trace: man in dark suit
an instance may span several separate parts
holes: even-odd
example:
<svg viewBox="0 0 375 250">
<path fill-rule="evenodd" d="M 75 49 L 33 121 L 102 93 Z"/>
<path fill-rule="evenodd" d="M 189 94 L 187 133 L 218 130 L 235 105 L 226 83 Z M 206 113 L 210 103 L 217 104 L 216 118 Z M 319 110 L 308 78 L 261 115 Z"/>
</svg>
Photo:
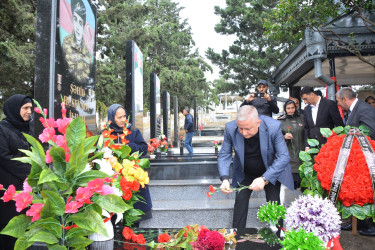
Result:
<svg viewBox="0 0 375 250">
<path fill-rule="evenodd" d="M 370 130 L 370 135 L 371 139 L 375 140 L 375 109 L 371 105 L 356 98 L 356 95 L 352 89 L 348 88 L 342 88 L 337 92 L 336 97 L 337 103 L 344 109 L 342 110 L 348 111 L 348 115 L 346 119 L 346 125 L 357 127 L 361 125 L 367 126 Z M 366 224 L 366 221 L 359 220 L 358 223 L 359 230 L 357 231 L 362 235 L 371 236 L 375 236 L 375 226 L 373 222 Z M 342 230 L 351 230 L 352 224 L 351 223 L 342 226 Z"/>
<path fill-rule="evenodd" d="M 348 115 L 346 121 L 346 125 L 357 127 L 361 125 L 367 126 L 370 130 L 370 135 L 371 139 L 375 140 L 375 109 L 370 105 L 356 98 L 356 95 L 352 89 L 348 88 L 342 88 L 337 92 L 336 97 L 337 103 L 344 109 L 342 110 L 348 111 Z"/>
<path fill-rule="evenodd" d="M 237 119 L 226 124 L 223 144 L 218 157 L 218 170 L 222 181 L 221 190 L 225 193 L 232 193 L 229 181 L 229 172 L 232 159 L 232 151 L 234 149 L 232 186 L 236 187 L 240 184 L 246 186 L 250 185 L 249 189 L 244 189 L 236 193 L 233 218 L 233 228 L 245 228 L 247 217 L 249 200 L 252 191 L 259 191 L 265 189 L 267 201 L 277 201 L 280 205 L 280 189 L 281 183 L 293 190 L 294 188 L 293 179 L 289 162 L 290 159 L 286 144 L 281 129 L 281 123 L 267 116 L 259 115 L 254 106 L 244 105 L 238 110 Z"/>
<path fill-rule="evenodd" d="M 321 97 L 314 92 L 313 88 L 309 87 L 304 87 L 300 93 L 301 98 L 307 105 L 304 110 L 305 110 L 304 123 L 305 121 L 305 148 L 308 150 L 309 146 L 306 139 L 318 139 L 320 146 L 326 142 L 326 138 L 323 137 L 320 132 L 320 128 L 328 128 L 332 129 L 338 126 L 344 126 L 344 124 L 336 104 L 334 101 L 325 99 Z"/>
</svg>

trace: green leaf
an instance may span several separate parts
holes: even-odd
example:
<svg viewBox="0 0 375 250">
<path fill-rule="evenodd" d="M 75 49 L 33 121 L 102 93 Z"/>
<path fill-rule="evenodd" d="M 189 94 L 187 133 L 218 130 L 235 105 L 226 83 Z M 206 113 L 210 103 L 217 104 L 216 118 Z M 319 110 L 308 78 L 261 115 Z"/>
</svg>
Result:
<svg viewBox="0 0 375 250">
<path fill-rule="evenodd" d="M 50 246 L 52 245 L 48 245 L 48 250 L 67 250 L 67 247 L 66 246 L 62 246 L 57 244 L 55 245 Z"/>
<path fill-rule="evenodd" d="M 28 176 L 28 182 L 31 187 L 35 187 L 37 184 L 39 180 L 40 174 L 42 170 L 42 167 L 40 165 L 33 161 L 31 161 L 31 167 L 30 174 Z"/>
<path fill-rule="evenodd" d="M 65 174 L 66 170 L 66 164 L 67 166 L 65 152 L 63 148 L 61 147 L 52 147 L 49 152 L 50 155 L 53 159 L 53 166 L 58 175 L 62 177 Z"/>
<path fill-rule="evenodd" d="M 133 207 L 127 204 L 126 204 L 122 198 L 114 194 L 111 194 L 107 195 L 99 197 L 100 198 L 94 202 L 99 205 L 103 208 L 103 209 L 109 211 L 107 212 L 122 213 L 132 208 Z"/>
<path fill-rule="evenodd" d="M 104 178 L 109 176 L 103 172 L 96 170 L 89 170 L 91 171 L 84 172 L 77 176 L 76 180 L 76 184 L 80 186 L 87 185 L 88 182 L 97 178 L 103 179 Z"/>
<path fill-rule="evenodd" d="M 60 216 L 64 215 L 65 211 L 65 202 L 63 198 L 57 193 L 53 191 L 52 191 L 45 190 L 41 192 L 41 195 L 45 198 L 49 198 L 46 200 L 49 200 L 54 208 L 56 212 L 57 215 Z M 42 212 L 44 208 L 45 207 L 43 207 Z"/>
<path fill-rule="evenodd" d="M 150 163 L 149 159 L 143 158 L 141 159 L 140 160 L 139 166 L 140 166 L 144 169 L 146 169 L 150 167 Z"/>
<path fill-rule="evenodd" d="M 327 138 L 331 136 L 332 134 L 332 133 L 331 129 L 327 128 L 320 128 L 320 132 L 323 136 L 323 137 Z"/>
<path fill-rule="evenodd" d="M 85 153 L 89 153 L 90 152 L 91 154 L 90 150 L 94 149 L 94 150 L 97 148 L 93 148 L 93 147 L 98 140 L 99 136 L 97 135 L 98 136 L 94 136 L 86 138 L 85 137 L 84 144 L 84 151 Z"/>
<path fill-rule="evenodd" d="M 41 227 L 52 233 L 55 237 L 60 238 L 61 238 L 62 234 L 62 230 L 60 222 L 57 219 L 51 217 L 44 219 L 40 219 L 32 224 L 29 228 L 30 229 L 34 228 L 35 227 Z M 51 242 L 50 244 L 52 244 Z"/>
<path fill-rule="evenodd" d="M 131 148 L 127 145 L 125 145 L 120 148 L 121 155 L 119 155 L 120 158 L 124 158 L 128 156 L 130 154 L 131 150 Z"/>
<path fill-rule="evenodd" d="M 84 146 L 82 141 L 78 146 L 76 146 L 70 157 L 69 162 L 70 167 L 69 168 L 66 172 L 65 176 L 67 180 L 72 180 L 84 170 L 86 166 L 87 162 L 87 157 L 84 156 Z"/>
<path fill-rule="evenodd" d="M 14 249 L 21 250 L 27 249 L 34 244 L 32 243 L 34 242 L 28 241 L 27 237 L 23 235 L 24 236 L 19 237 L 16 242 L 14 248 Z"/>
<path fill-rule="evenodd" d="M 319 141 L 315 139 L 307 139 L 307 141 L 308 145 L 312 147 L 316 147 L 319 146 Z"/>
<path fill-rule="evenodd" d="M 367 126 L 363 125 L 360 125 L 359 128 L 362 132 L 364 134 L 368 136 L 370 132 L 370 130 Z"/>
<path fill-rule="evenodd" d="M 37 233 L 30 238 L 29 241 L 34 241 L 44 242 L 48 244 L 54 244 L 58 243 L 58 238 L 55 237 L 51 232 L 45 231 L 41 231 Z"/>
<path fill-rule="evenodd" d="M 306 152 L 304 151 L 300 151 L 299 156 L 299 157 L 303 162 L 307 162 L 312 160 L 311 156 Z"/>
<path fill-rule="evenodd" d="M 71 238 L 68 242 L 68 245 L 71 247 L 80 248 L 84 248 L 93 242 L 93 240 L 91 240 L 85 237 L 81 236 Z"/>
<path fill-rule="evenodd" d="M 350 208 L 351 207 L 343 206 L 342 211 L 342 218 L 345 219 L 351 216 L 352 214 Z"/>
<path fill-rule="evenodd" d="M 32 160 L 30 157 L 18 157 L 16 158 L 12 158 L 11 160 L 19 161 L 23 163 L 30 164 L 31 166 Z"/>
<path fill-rule="evenodd" d="M 341 126 L 340 126 L 333 128 L 333 132 L 338 135 L 341 134 L 344 130 L 345 129 Z"/>
<path fill-rule="evenodd" d="M 70 151 L 74 151 L 77 145 L 81 144 L 82 143 L 86 136 L 86 127 L 81 117 L 76 117 L 78 118 L 73 119 L 71 123 L 68 126 L 66 130 L 66 136 L 67 144 L 70 150 Z"/>
<path fill-rule="evenodd" d="M 26 216 L 25 214 L 22 214 L 12 218 L 6 226 L 0 233 L 18 238 L 22 236 L 25 232 L 31 221 L 31 217 Z"/>
<path fill-rule="evenodd" d="M 310 187 L 311 186 L 311 182 L 307 179 L 302 179 L 301 183 L 301 187 Z"/>
<path fill-rule="evenodd" d="M 105 227 L 101 214 L 96 213 L 94 210 L 86 210 L 79 213 L 74 214 L 70 217 L 68 218 L 67 223 L 70 223 L 77 224 L 78 227 L 91 231 L 101 234 L 108 237 L 108 234 Z"/>
<path fill-rule="evenodd" d="M 94 203 L 87 207 L 87 209 L 95 210 L 93 211 L 97 212 L 95 213 L 102 214 L 102 208 L 97 204 Z"/>
<path fill-rule="evenodd" d="M 85 229 L 79 228 L 73 228 L 69 230 L 66 235 L 66 239 L 68 239 L 81 236 L 86 236 L 91 234 L 95 232 L 91 231 L 89 231 Z"/>
<path fill-rule="evenodd" d="M 32 147 L 32 151 L 34 156 L 33 159 L 35 162 L 44 168 L 43 166 L 46 166 L 45 159 L 45 152 L 41 144 L 32 136 L 25 133 L 23 133 L 23 134 Z"/>
<path fill-rule="evenodd" d="M 319 149 L 315 148 L 311 148 L 306 152 L 309 154 L 315 154 L 319 153 Z"/>
<path fill-rule="evenodd" d="M 361 206 L 357 205 L 353 205 L 350 207 L 350 211 L 352 214 L 354 216 L 361 220 L 364 220 L 365 218 L 365 212 L 363 208 Z"/>
<path fill-rule="evenodd" d="M 314 171 L 312 167 L 305 167 L 303 172 L 305 176 L 305 177 L 310 178 L 314 175 L 313 174 Z"/>
<path fill-rule="evenodd" d="M 375 206 L 372 204 L 366 204 L 363 206 L 363 210 L 365 214 L 366 218 L 371 217 L 372 217 L 371 211 L 371 207 Z"/>
<path fill-rule="evenodd" d="M 47 168 L 45 169 L 43 169 L 40 175 L 40 180 L 39 178 L 38 184 L 42 184 L 48 182 L 50 182 L 55 181 L 60 179 L 58 177 L 51 169 Z"/>
</svg>

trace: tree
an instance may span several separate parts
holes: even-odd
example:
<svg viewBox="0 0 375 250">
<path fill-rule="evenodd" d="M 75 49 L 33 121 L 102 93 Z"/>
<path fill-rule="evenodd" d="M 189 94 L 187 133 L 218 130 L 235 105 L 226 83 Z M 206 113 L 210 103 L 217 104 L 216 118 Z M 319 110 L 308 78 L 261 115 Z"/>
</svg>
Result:
<svg viewBox="0 0 375 250">
<path fill-rule="evenodd" d="M 251 0 L 228 0 L 226 8 L 215 7 L 215 13 L 221 17 L 220 23 L 215 26 L 215 32 L 225 35 L 236 35 L 237 38 L 228 50 L 224 50 L 219 54 L 215 52 L 211 47 L 206 52 L 207 57 L 220 68 L 220 74 L 225 81 L 220 83 L 220 89 L 229 90 L 233 92 L 237 92 L 241 95 L 249 93 L 251 87 L 257 83 L 260 79 L 268 79 L 271 73 L 290 50 L 290 44 L 277 42 L 265 36 L 263 24 L 264 20 L 276 4 L 276 1 L 266 0 L 257 1 Z"/>
<path fill-rule="evenodd" d="M 316 0 L 312 1 L 296 0 L 280 0 L 265 22 L 266 32 L 269 38 L 284 42 L 299 40 L 304 39 L 304 31 L 307 28 L 320 32 L 327 41 L 333 41 L 336 46 L 356 55 L 359 59 L 375 68 L 375 60 L 364 57 L 356 46 L 355 37 L 351 34 L 342 35 L 335 31 L 335 25 L 330 25 L 342 17 L 349 16 L 353 18 L 359 18 L 370 33 L 375 33 L 375 26 L 374 17 L 375 1 L 351 0 Z"/>
<path fill-rule="evenodd" d="M 36 20 L 36 0 L 20 1 L 2 0 L 0 3 L 0 62 L 0 110 L 2 111 L 4 101 L 10 96 L 17 93 L 33 96 L 34 76 L 35 46 Z"/>
</svg>

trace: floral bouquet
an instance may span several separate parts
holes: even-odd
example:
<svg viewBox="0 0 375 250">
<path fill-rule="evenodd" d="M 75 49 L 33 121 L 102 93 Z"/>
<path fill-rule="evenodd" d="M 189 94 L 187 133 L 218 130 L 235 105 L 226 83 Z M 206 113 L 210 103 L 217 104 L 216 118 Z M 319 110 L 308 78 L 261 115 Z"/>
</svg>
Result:
<svg viewBox="0 0 375 250">
<path fill-rule="evenodd" d="M 320 239 L 311 232 L 307 232 L 305 229 L 301 228 L 300 229 L 296 231 L 293 228 L 291 231 L 287 231 L 285 234 L 284 240 L 280 241 L 280 244 L 284 247 L 281 249 L 307 249 L 322 250 L 326 249 L 322 240 Z"/>
<path fill-rule="evenodd" d="M 218 140 L 214 140 L 213 144 L 215 145 L 212 147 L 217 148 L 218 148 L 219 141 Z"/>
<path fill-rule="evenodd" d="M 167 138 L 165 137 L 166 136 L 162 134 L 156 138 L 154 138 L 150 139 L 149 148 L 149 150 L 152 146 L 153 150 L 156 150 L 158 147 L 160 152 L 167 152 L 168 150 L 168 145 Z"/>
<path fill-rule="evenodd" d="M 274 202 L 270 201 L 272 202 L 267 202 L 266 205 L 262 205 L 258 211 L 257 215 L 258 219 L 262 222 L 267 222 L 271 224 L 274 226 L 278 225 L 280 226 L 278 221 L 285 218 L 286 208 L 282 205 L 278 205 L 277 202 Z"/>
<path fill-rule="evenodd" d="M 372 192 L 372 188 L 370 175 L 367 163 L 358 141 L 357 138 L 354 138 L 351 150 L 346 165 L 345 173 L 343 178 L 341 187 L 336 204 L 337 209 L 341 213 L 343 218 L 347 218 L 352 215 L 362 220 L 366 218 L 375 218 L 375 211 L 373 208 L 374 200 Z M 326 197 L 331 185 L 333 174 L 335 170 L 338 159 L 339 152 L 345 138 L 351 128 L 349 125 L 345 127 L 335 127 L 332 132 L 330 129 L 320 129 L 323 136 L 327 138 L 327 143 L 323 145 L 321 149 L 313 148 L 306 152 L 300 152 L 300 158 L 303 163 L 300 167 L 300 174 L 302 179 L 301 186 L 310 188 L 304 192 L 305 194 L 318 195 L 322 197 Z M 363 134 L 368 133 L 369 129 L 361 125 L 359 128 Z M 318 142 L 315 140 L 307 140 L 311 146 L 317 146 Z M 375 142 L 368 137 L 367 138 L 372 148 L 375 148 Z M 316 155 L 314 159 L 311 155 Z"/>
<path fill-rule="evenodd" d="M 214 194 L 216 190 L 220 188 L 216 188 L 211 185 L 209 187 L 209 191 L 207 193 L 208 198 L 211 198 L 213 194 L 213 192 Z M 244 189 L 248 189 L 250 187 L 248 186 L 244 186 L 240 184 L 239 183 L 239 187 L 237 188 L 231 188 L 232 191 L 238 191 L 238 192 Z"/>
<path fill-rule="evenodd" d="M 0 233 L 18 238 L 15 245 L 15 249 L 26 249 L 36 242 L 44 242 L 51 249 L 84 248 L 93 241 L 85 237 L 95 232 L 107 236 L 102 215 L 104 210 L 110 213 L 122 213 L 130 209 L 121 197 L 115 194 L 111 186 L 111 180 L 106 173 L 91 169 L 89 162 L 99 157 L 103 153 L 98 153 L 96 145 L 99 136 L 86 137 L 86 126 L 80 117 L 74 119 L 66 118 L 66 110 L 63 102 L 62 107 L 63 118 L 55 120 L 46 116 L 47 110 L 40 107 L 36 101 L 36 113 L 42 114 L 40 120 L 45 128 L 39 139 L 43 142 L 49 142 L 50 148 L 46 153 L 41 144 L 31 136 L 24 134 L 31 146 L 31 150 L 22 150 L 27 156 L 16 159 L 32 166 L 23 191 L 16 191 L 13 185 L 9 186 L 3 197 L 3 201 L 16 200 L 16 210 L 20 212 L 27 208 L 26 215 L 22 214 L 13 218 Z M 56 129 L 60 134 L 56 135 Z M 49 167 L 48 163 L 54 164 Z"/>
</svg>

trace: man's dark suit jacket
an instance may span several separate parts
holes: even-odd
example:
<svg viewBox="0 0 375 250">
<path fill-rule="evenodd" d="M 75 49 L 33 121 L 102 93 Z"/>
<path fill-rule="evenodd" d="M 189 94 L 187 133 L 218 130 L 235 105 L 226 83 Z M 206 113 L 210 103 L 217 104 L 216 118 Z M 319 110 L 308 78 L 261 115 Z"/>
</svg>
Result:
<svg viewBox="0 0 375 250">
<path fill-rule="evenodd" d="M 371 139 L 375 140 L 375 110 L 371 105 L 360 100 L 358 100 L 351 113 L 349 117 L 348 118 L 346 125 L 348 125 L 358 127 L 361 125 L 367 126 L 370 130 L 370 135 Z"/>
<path fill-rule="evenodd" d="M 305 147 L 310 147 L 307 142 L 307 139 L 317 139 L 320 145 L 326 143 L 326 138 L 323 137 L 320 132 L 320 128 L 328 128 L 332 129 L 338 126 L 344 126 L 343 120 L 340 114 L 337 106 L 334 101 L 321 98 L 319 106 L 317 116 L 316 123 L 315 125 L 313 121 L 311 109 L 311 105 L 306 106 L 304 110 L 305 110 L 304 123 L 305 121 L 304 127 Z"/>
</svg>

